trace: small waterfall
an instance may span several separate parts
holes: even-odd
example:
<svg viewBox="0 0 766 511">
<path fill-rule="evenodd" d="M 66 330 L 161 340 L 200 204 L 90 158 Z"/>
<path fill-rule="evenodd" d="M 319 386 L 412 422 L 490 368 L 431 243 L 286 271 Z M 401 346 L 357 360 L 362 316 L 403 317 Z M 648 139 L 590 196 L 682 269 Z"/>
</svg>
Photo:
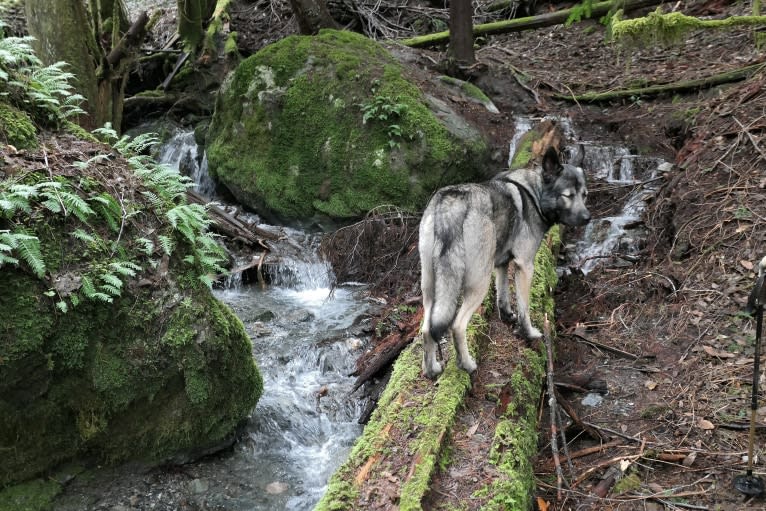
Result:
<svg viewBox="0 0 766 511">
<path fill-rule="evenodd" d="M 554 118 L 561 128 L 569 142 L 570 161 L 577 162 L 586 171 L 590 192 L 602 187 L 631 188 L 621 209 L 617 214 L 593 219 L 585 228 L 580 240 L 567 246 L 565 265 L 558 270 L 563 273 L 574 267 L 587 274 L 599 265 L 606 264 L 615 265 L 626 264 L 625 259 L 634 256 L 640 252 L 645 234 L 641 220 L 641 216 L 647 204 L 646 199 L 655 194 L 657 173 L 669 170 L 672 165 L 659 158 L 634 155 L 626 147 L 600 144 L 592 141 L 579 141 L 569 118 Z M 515 154 L 520 138 L 532 127 L 532 119 L 521 117 L 516 122 L 516 130 L 510 144 L 511 155 Z"/>
<path fill-rule="evenodd" d="M 158 156 L 158 161 L 175 169 L 180 173 L 189 177 L 193 180 L 196 186 L 195 190 L 207 199 L 212 199 L 215 194 L 215 183 L 208 173 L 207 157 L 204 151 L 200 149 L 196 142 L 193 130 L 187 130 L 177 129 L 167 142 L 163 144 Z"/>
</svg>

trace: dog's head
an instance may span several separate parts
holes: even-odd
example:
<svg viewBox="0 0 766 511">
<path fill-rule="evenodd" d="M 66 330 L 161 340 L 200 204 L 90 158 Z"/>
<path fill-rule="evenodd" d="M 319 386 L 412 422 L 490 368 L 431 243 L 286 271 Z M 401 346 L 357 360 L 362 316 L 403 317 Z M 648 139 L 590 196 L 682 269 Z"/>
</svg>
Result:
<svg viewBox="0 0 766 511">
<path fill-rule="evenodd" d="M 588 192 L 586 185 L 585 175 L 582 168 L 571 164 L 561 163 L 557 151 L 550 146 L 543 157 L 542 166 L 543 187 L 541 201 L 541 207 L 546 216 L 553 221 L 572 226 L 578 226 L 585 225 L 590 220 L 591 216 L 585 204 Z"/>
</svg>

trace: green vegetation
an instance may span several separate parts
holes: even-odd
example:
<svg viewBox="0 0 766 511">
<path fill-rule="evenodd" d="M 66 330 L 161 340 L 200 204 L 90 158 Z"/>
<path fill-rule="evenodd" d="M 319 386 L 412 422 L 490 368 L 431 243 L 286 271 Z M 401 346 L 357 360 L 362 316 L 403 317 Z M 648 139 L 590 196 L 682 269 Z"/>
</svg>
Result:
<svg viewBox="0 0 766 511">
<path fill-rule="evenodd" d="M 434 190 L 446 183 L 480 178 L 488 149 L 477 132 L 473 138 L 459 139 L 431 112 L 421 91 L 404 77 L 402 68 L 381 45 L 356 33 L 323 29 L 317 36 L 292 36 L 266 47 L 241 63 L 223 87 L 209 131 L 208 154 L 211 172 L 241 201 L 274 221 L 292 222 L 316 219 L 346 220 L 360 217 L 381 204 L 393 204 L 408 210 L 420 209 Z"/>
<path fill-rule="evenodd" d="M 667 46 L 681 42 L 691 31 L 701 29 L 730 28 L 740 26 L 761 26 L 766 25 L 766 16 L 733 16 L 723 19 L 702 19 L 685 15 L 679 12 L 664 13 L 659 9 L 643 17 L 625 20 L 621 18 L 622 12 L 618 11 L 614 16 L 610 25 L 612 37 L 617 41 L 630 46 L 638 46 L 646 44 L 657 44 Z"/>
<path fill-rule="evenodd" d="M 46 509 L 45 499 L 58 485 L 13 484 L 45 473 L 64 461 L 85 457 L 94 462 L 109 463 L 130 459 L 155 462 L 178 453 L 220 443 L 253 408 L 262 392 L 262 380 L 252 358 L 252 346 L 241 322 L 209 292 L 210 273 L 222 271 L 223 251 L 207 228 L 209 220 L 203 207 L 186 203 L 187 179 L 142 155 L 157 137 L 118 138 L 108 127 L 95 133 L 112 144 L 85 162 L 75 157 L 83 152 L 41 153 L 42 165 L 7 168 L 0 185 L 0 315 L 0 485 L 0 509 Z M 61 128 L 78 133 L 65 119 L 72 111 L 66 84 L 33 72 L 35 64 L 23 40 L 0 50 L 0 112 L 4 106 L 27 116 L 32 127 Z M 58 65 L 47 75 L 62 77 Z M 68 143 L 51 132 L 56 145 Z"/>
</svg>

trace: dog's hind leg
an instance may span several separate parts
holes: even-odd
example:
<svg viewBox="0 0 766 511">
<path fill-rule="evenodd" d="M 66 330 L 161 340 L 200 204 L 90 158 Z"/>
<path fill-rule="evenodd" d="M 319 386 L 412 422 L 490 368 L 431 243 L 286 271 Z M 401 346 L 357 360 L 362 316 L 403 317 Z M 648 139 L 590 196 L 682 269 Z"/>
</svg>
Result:
<svg viewBox="0 0 766 511">
<path fill-rule="evenodd" d="M 530 291 L 534 269 L 533 264 L 533 258 L 526 262 L 515 258 L 515 280 L 516 294 L 518 313 L 518 319 L 522 335 L 528 340 L 534 340 L 542 337 L 542 333 L 536 328 L 532 326 L 530 317 L 529 308 Z"/>
<path fill-rule="evenodd" d="M 472 316 L 482 303 L 488 290 L 491 277 L 491 267 L 477 267 L 467 272 L 463 300 L 452 326 L 452 336 L 457 355 L 457 366 L 470 374 L 476 370 L 477 364 L 469 351 L 467 341 L 467 328 Z"/>
<path fill-rule="evenodd" d="M 424 315 L 422 328 L 424 353 L 423 352 L 422 369 L 424 374 L 431 379 L 436 379 L 443 370 L 441 363 L 437 359 L 436 353 L 437 347 L 436 343 L 439 342 L 439 339 L 434 339 L 431 334 L 431 314 L 433 307 L 433 300 L 429 292 L 423 291 L 423 297 Z"/>
<path fill-rule="evenodd" d="M 508 265 L 503 264 L 495 267 L 495 283 L 497 299 L 497 306 L 500 319 L 506 323 L 512 323 L 516 320 L 510 303 L 509 292 Z"/>
</svg>

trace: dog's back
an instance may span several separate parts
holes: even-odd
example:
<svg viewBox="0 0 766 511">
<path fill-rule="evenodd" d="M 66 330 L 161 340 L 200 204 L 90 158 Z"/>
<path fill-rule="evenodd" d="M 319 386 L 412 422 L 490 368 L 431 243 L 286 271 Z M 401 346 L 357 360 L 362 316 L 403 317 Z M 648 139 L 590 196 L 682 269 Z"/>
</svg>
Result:
<svg viewBox="0 0 766 511">
<path fill-rule="evenodd" d="M 488 186 L 481 184 L 464 184 L 446 187 L 438 191 L 432 198 L 424 212 L 420 227 L 419 249 L 421 256 L 421 282 L 424 304 L 429 312 L 431 338 L 440 339 L 446 333 L 455 317 L 459 299 L 487 279 L 493 267 L 495 234 L 492 219 L 492 202 Z"/>
</svg>

